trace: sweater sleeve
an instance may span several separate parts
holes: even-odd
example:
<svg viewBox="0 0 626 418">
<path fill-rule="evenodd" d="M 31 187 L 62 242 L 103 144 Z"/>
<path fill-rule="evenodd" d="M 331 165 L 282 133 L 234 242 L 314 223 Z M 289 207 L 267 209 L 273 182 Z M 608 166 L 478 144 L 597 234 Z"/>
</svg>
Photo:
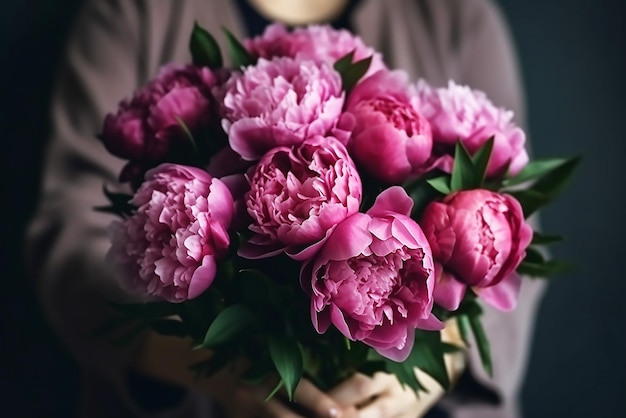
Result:
<svg viewBox="0 0 626 418">
<path fill-rule="evenodd" d="M 531 344 L 532 332 L 538 305 L 545 288 L 545 281 L 524 278 L 517 306 L 514 311 L 505 314 L 486 305 L 483 321 L 491 346 L 494 373 L 492 377 L 486 374 L 481 364 L 475 345 L 468 351 L 469 371 L 464 378 L 475 391 L 464 396 L 446 400 L 456 417 L 479 417 L 519 417 L 519 398 Z M 515 48 L 504 17 L 495 4 L 487 0 L 462 0 L 458 35 L 459 83 L 484 91 L 496 105 L 512 110 L 517 124 L 525 128 L 524 97 Z M 537 228 L 537 219 L 531 219 L 531 223 Z"/>
<path fill-rule="evenodd" d="M 116 180 L 123 163 L 108 153 L 96 137 L 106 113 L 115 110 L 119 101 L 135 89 L 142 80 L 142 64 L 140 60 L 141 30 L 144 26 L 141 2 L 124 0 L 84 1 L 70 36 L 53 91 L 51 107 L 51 135 L 46 153 L 39 207 L 27 233 L 26 242 L 27 263 L 47 319 L 81 367 L 86 376 L 95 377 L 100 388 L 107 388 L 115 400 L 118 416 L 126 416 L 119 408 L 130 411 L 129 415 L 142 416 L 142 411 L 129 394 L 128 372 L 142 342 L 141 336 L 126 345 L 113 345 L 110 338 L 94 336 L 94 331 L 112 316 L 109 301 L 131 301 L 117 285 L 114 271 L 104 260 L 110 244 L 107 228 L 113 216 L 94 211 L 94 207 L 107 204 L 102 190 L 104 185 L 112 189 L 120 188 Z M 87 390 L 94 385 L 86 384 L 82 389 Z"/>
</svg>

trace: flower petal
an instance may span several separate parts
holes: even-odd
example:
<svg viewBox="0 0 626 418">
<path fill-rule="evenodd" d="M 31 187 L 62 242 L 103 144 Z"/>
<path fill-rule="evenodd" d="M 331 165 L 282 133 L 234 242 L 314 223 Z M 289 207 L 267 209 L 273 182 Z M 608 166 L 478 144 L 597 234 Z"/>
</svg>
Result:
<svg viewBox="0 0 626 418">
<path fill-rule="evenodd" d="M 379 217 L 384 216 L 389 212 L 398 213 L 404 215 L 409 216 L 413 207 L 413 201 L 402 187 L 398 186 L 392 186 L 380 193 L 377 197 L 374 204 L 367 212 L 367 214 L 373 217 Z"/>
<path fill-rule="evenodd" d="M 472 288 L 484 302 L 499 310 L 506 312 L 512 311 L 516 306 L 519 293 L 521 286 L 521 278 L 517 273 L 513 272 L 507 276 L 500 282 L 493 286 L 482 288 Z"/>
<path fill-rule="evenodd" d="M 385 348 L 378 348 L 374 347 L 377 352 L 381 355 L 387 358 L 397 362 L 402 362 L 406 360 L 411 352 L 414 345 L 415 331 L 411 328 L 407 328 L 407 338 L 406 342 L 403 347 L 399 348 L 395 347 Z"/>
<path fill-rule="evenodd" d="M 433 293 L 435 303 L 448 310 L 453 311 L 458 308 L 465 294 L 467 287 L 467 285 L 457 280 L 454 275 L 448 272 L 439 263 L 435 263 L 435 269 L 436 281 Z"/>
</svg>

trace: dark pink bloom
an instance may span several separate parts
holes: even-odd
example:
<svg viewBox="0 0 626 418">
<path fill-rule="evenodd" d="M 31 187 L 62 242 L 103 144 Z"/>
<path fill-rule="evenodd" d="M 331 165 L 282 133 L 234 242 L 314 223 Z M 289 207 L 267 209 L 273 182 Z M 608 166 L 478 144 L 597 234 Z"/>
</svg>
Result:
<svg viewBox="0 0 626 418">
<path fill-rule="evenodd" d="M 440 330 L 444 325 L 432 314 L 434 278 L 434 266 L 430 247 L 420 227 L 409 216 L 413 203 L 404 190 L 397 185 L 384 191 L 378 196 L 374 205 L 366 214 L 358 213 L 346 219 L 335 228 L 315 258 L 304 264 L 301 274 L 301 285 L 311 293 L 311 314 L 313 323 L 317 331 L 323 334 L 331 323 L 347 338 L 364 342 L 372 347 L 382 355 L 396 361 L 402 361 L 407 358 L 413 346 L 415 329 Z"/>
<path fill-rule="evenodd" d="M 313 25 L 288 31 L 284 25 L 276 23 L 267 27 L 262 35 L 245 41 L 245 45 L 252 54 L 259 57 L 269 59 L 276 57 L 289 57 L 328 63 L 332 65 L 339 59 L 351 52 L 354 51 L 354 62 L 372 56 L 372 61 L 367 76 L 386 68 L 381 55 L 372 48 L 365 45 L 359 37 L 346 30 L 340 29 L 335 29 L 328 25 Z"/>
<path fill-rule="evenodd" d="M 258 160 L 264 153 L 277 146 L 289 146 L 301 143 L 308 138 L 329 134 L 336 126 L 339 120 L 344 101 L 340 75 L 327 64 L 288 58 L 277 58 L 271 61 L 260 59 L 256 66 L 247 67 L 241 75 L 234 76 L 227 82 L 223 104 L 224 117 L 222 124 L 229 137 L 231 148 L 246 160 Z"/>
<path fill-rule="evenodd" d="M 266 257 L 285 251 L 294 258 L 299 259 L 306 258 L 335 226 L 348 217 L 358 212 L 362 193 L 362 184 L 358 173 L 344 146 L 337 140 L 332 137 L 315 137 L 292 147 L 281 147 L 275 148 L 263 156 L 250 177 L 250 189 L 246 198 L 247 211 L 253 222 L 248 228 L 256 234 L 248 242 L 247 246 L 240 249 L 240 254 L 248 258 Z"/>
<path fill-rule="evenodd" d="M 494 136 L 494 146 L 487 170 L 487 176 L 492 178 L 506 174 L 515 175 L 523 169 L 529 160 L 525 147 L 525 132 L 513 123 L 513 112 L 497 107 L 482 92 L 458 85 L 451 81 L 447 88 L 433 88 L 422 80 L 417 84 L 418 92 L 417 109 L 430 122 L 436 154 L 439 158 L 439 168 L 447 172 L 451 172 L 453 163 L 454 147 L 457 140 L 461 140 L 471 154 L 475 153 L 490 137 Z"/>
<path fill-rule="evenodd" d="M 207 68 L 200 68 L 189 65 L 184 67 L 170 65 L 163 68 L 157 77 L 135 93 L 132 97 L 121 102 L 116 113 L 109 113 L 105 118 L 101 139 L 109 152 L 121 158 L 144 163 L 159 163 L 184 149 L 189 149 L 189 139 L 179 123 L 180 118 L 193 134 L 204 132 L 215 119 L 210 90 L 216 85 L 218 80 L 212 71 Z"/>
<path fill-rule="evenodd" d="M 349 150 L 359 167 L 376 179 L 387 184 L 398 184 L 424 173 L 427 168 L 426 164 L 431 156 L 433 142 L 429 123 L 416 109 L 412 103 L 415 91 L 410 87 L 406 73 L 381 71 L 359 83 L 350 94 L 347 101 L 346 111 L 355 117 L 355 124 L 349 144 Z"/>
<path fill-rule="evenodd" d="M 420 223 L 431 245 L 437 269 L 437 282 L 434 293 L 436 302 L 446 309 L 453 310 L 457 309 L 468 286 L 483 300 L 498 309 L 505 311 L 512 310 L 516 304 L 521 278 L 514 272 L 525 256 L 525 251 L 532 239 L 533 232 L 531 227 L 525 222 L 520 204 L 511 196 L 481 189 L 475 189 L 453 193 L 440 202 L 432 202 L 425 210 Z"/>
<path fill-rule="evenodd" d="M 122 285 L 130 291 L 154 296 L 172 302 L 180 302 L 197 297 L 211 285 L 216 273 L 217 261 L 226 254 L 230 242 L 227 230 L 231 221 L 234 209 L 232 196 L 225 184 L 200 169 L 180 165 L 163 164 L 147 172 L 144 182 L 133 197 L 131 203 L 137 207 L 136 213 L 124 220 L 112 224 L 113 240 L 108 257 L 121 268 Z"/>
</svg>

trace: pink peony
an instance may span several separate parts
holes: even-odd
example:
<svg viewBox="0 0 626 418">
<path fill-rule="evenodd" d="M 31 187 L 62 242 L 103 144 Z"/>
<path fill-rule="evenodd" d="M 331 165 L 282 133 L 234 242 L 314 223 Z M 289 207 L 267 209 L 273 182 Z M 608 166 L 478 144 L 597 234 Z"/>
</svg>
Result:
<svg viewBox="0 0 626 418">
<path fill-rule="evenodd" d="M 253 221 L 249 227 L 256 235 L 249 240 L 247 247 L 240 248 L 240 254 L 248 258 L 266 257 L 285 251 L 295 259 L 304 259 L 317 248 L 315 244 L 320 242 L 335 226 L 346 218 L 358 212 L 362 193 L 362 184 L 358 173 L 344 146 L 337 140 L 331 137 L 315 137 L 292 147 L 281 147 L 275 148 L 263 156 L 250 178 L 250 190 L 246 197 L 247 210 Z"/>
<path fill-rule="evenodd" d="M 277 58 L 271 61 L 262 59 L 254 66 L 247 67 L 240 76 L 233 76 L 227 84 L 223 105 L 224 118 L 222 124 L 229 137 L 231 148 L 247 160 L 258 160 L 264 153 L 277 146 L 288 146 L 301 143 L 306 139 L 318 135 L 326 135 L 334 128 L 339 120 L 344 102 L 340 76 L 327 64 L 317 64 L 312 61 L 303 61 L 290 58 Z"/>
<path fill-rule="evenodd" d="M 451 310 L 457 309 L 468 286 L 483 300 L 498 309 L 508 311 L 515 307 L 521 279 L 514 271 L 525 257 L 525 250 L 531 241 L 533 233 L 532 228 L 525 222 L 520 204 L 511 196 L 481 189 L 456 192 L 445 197 L 443 201 L 430 203 L 424 212 L 420 223 L 431 245 L 436 264 L 437 274 L 437 282 L 434 293 L 435 301 L 444 308 Z"/>
<path fill-rule="evenodd" d="M 116 113 L 109 113 L 105 118 L 101 139 L 109 152 L 121 158 L 146 163 L 158 163 L 189 147 L 189 140 L 178 120 L 179 117 L 194 135 L 203 132 L 215 118 L 212 114 L 211 95 L 210 91 L 217 83 L 217 79 L 211 69 L 195 67 L 190 65 L 183 67 L 170 65 L 163 68 L 157 77 L 129 98 L 121 102 Z"/>
<path fill-rule="evenodd" d="M 450 173 L 452 169 L 455 142 L 460 139 L 472 155 L 491 137 L 494 136 L 494 146 L 487 170 L 487 177 L 491 178 L 507 174 L 514 175 L 520 172 L 530 160 L 524 146 L 526 133 L 512 122 L 513 113 L 497 107 L 489 100 L 483 92 L 472 90 L 468 87 L 458 85 L 451 81 L 447 88 L 433 88 L 422 80 L 417 85 L 418 91 L 417 110 L 430 121 L 436 153 L 440 157 L 439 168 Z"/>
<path fill-rule="evenodd" d="M 411 177 L 419 175 L 426 171 L 426 163 L 431 155 L 433 142 L 429 122 L 417 112 L 411 102 L 413 90 L 409 86 L 407 73 L 380 71 L 357 85 L 348 97 L 346 111 L 355 117 L 355 125 L 349 145 L 350 153 L 361 168 L 374 178 L 386 184 L 397 184 L 402 183 Z"/>
<path fill-rule="evenodd" d="M 245 41 L 246 48 L 254 55 L 263 58 L 270 59 L 276 57 L 289 57 L 328 63 L 332 65 L 342 57 L 354 51 L 354 62 L 372 56 L 372 61 L 366 76 L 387 68 L 382 59 L 382 55 L 364 44 L 361 38 L 344 29 L 335 29 L 328 25 L 313 25 L 288 31 L 284 25 L 276 23 L 267 27 L 262 35 Z"/>
<path fill-rule="evenodd" d="M 378 196 L 374 205 L 366 214 L 358 213 L 346 219 L 336 227 L 316 257 L 303 265 L 301 279 L 303 286 L 311 292 L 311 317 L 317 332 L 324 333 L 331 323 L 347 338 L 364 342 L 372 347 L 382 355 L 396 361 L 404 361 L 413 348 L 415 328 L 438 330 L 444 326 L 431 312 L 433 306 L 434 266 L 430 247 L 421 229 L 409 216 L 413 203 L 404 190 L 397 185 L 384 191 Z"/>
<path fill-rule="evenodd" d="M 197 297 L 211 285 L 216 273 L 216 263 L 226 252 L 229 246 L 228 228 L 234 211 L 232 195 L 225 185 L 202 170 L 196 168 L 171 164 L 164 164 L 146 173 L 146 179 L 130 202 L 137 207 L 136 213 L 123 221 L 115 222 L 112 226 L 113 238 L 109 258 L 121 267 L 123 284 L 129 291 L 145 293 L 173 302 L 180 302 Z"/>
</svg>

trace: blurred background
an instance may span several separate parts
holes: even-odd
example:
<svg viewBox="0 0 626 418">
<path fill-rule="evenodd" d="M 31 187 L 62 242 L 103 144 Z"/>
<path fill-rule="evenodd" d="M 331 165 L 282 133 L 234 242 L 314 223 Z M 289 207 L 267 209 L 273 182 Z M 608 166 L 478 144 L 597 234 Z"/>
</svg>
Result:
<svg viewBox="0 0 626 418">
<path fill-rule="evenodd" d="M 527 94 L 531 138 L 535 157 L 581 155 L 585 156 L 572 184 L 557 202 L 542 212 L 545 232 L 564 234 L 568 239 L 553 249 L 555 256 L 577 263 L 577 270 L 554 280 L 541 306 L 523 398 L 526 417 L 626 417 L 626 403 L 621 389 L 626 387 L 626 280 L 620 267 L 626 246 L 624 240 L 626 213 L 623 206 L 626 132 L 623 127 L 626 120 L 626 47 L 625 2 L 606 0 L 545 0 L 540 2 L 498 0 L 510 24 L 517 45 Z M 22 230 L 34 207 L 47 126 L 47 106 L 50 86 L 67 31 L 80 0 L 3 0 L 0 6 L 0 133 L 2 140 L 2 189 L 0 317 L 0 403 L 5 417 L 40 417 L 69 416 L 79 388 L 78 370 L 46 326 L 24 277 L 20 252 Z"/>
</svg>

